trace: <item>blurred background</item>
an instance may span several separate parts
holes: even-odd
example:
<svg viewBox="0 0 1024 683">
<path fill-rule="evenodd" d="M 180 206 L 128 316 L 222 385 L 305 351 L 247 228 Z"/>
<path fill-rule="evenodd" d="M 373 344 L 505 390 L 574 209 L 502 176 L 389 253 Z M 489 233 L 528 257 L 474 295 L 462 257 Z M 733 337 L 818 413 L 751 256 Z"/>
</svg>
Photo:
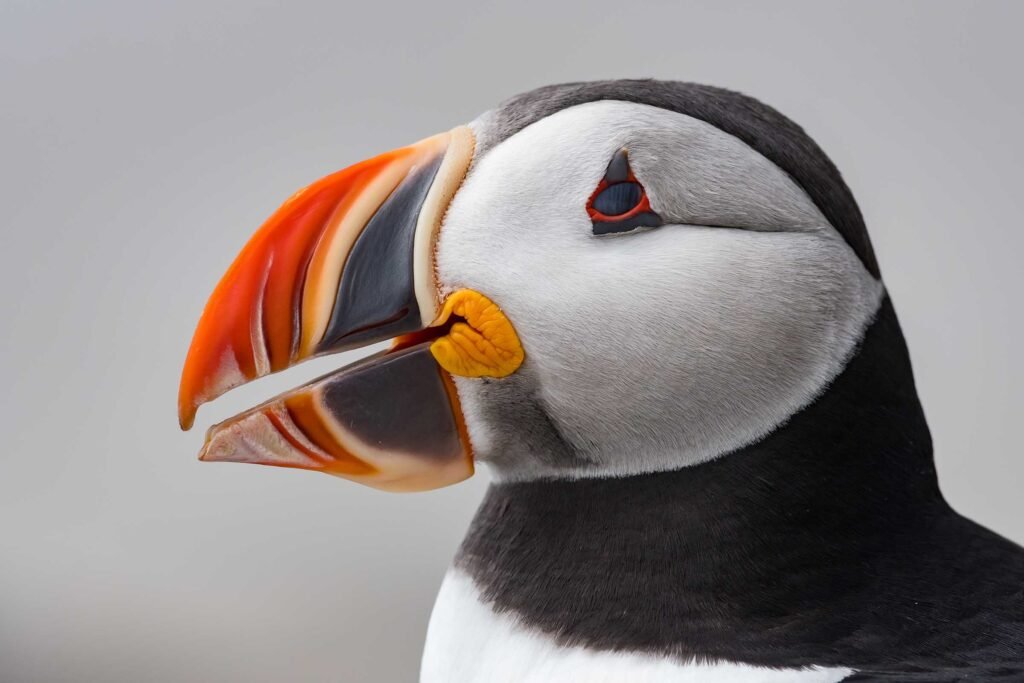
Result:
<svg viewBox="0 0 1024 683">
<path fill-rule="evenodd" d="M 394 496 L 314 473 L 195 461 L 205 426 L 352 359 L 331 357 L 240 389 L 200 412 L 197 431 L 181 434 L 175 422 L 179 369 L 206 296 L 245 240 L 290 192 L 330 171 L 466 121 L 511 94 L 555 81 L 644 76 L 697 81 L 738 89 L 767 101 L 803 125 L 837 163 L 860 202 L 910 345 L 945 493 L 958 510 L 1020 543 L 1024 540 L 1024 460 L 1020 448 L 1024 226 L 1020 211 L 1024 170 L 1024 48 L 1019 38 L 1024 2 L 535 2 L 168 2 L 4 0 L 0 3 L 0 235 L 0 436 L 0 681 L 414 681 L 427 621 L 437 587 L 486 485 L 486 472 L 459 486 L 424 494 Z"/>
</svg>

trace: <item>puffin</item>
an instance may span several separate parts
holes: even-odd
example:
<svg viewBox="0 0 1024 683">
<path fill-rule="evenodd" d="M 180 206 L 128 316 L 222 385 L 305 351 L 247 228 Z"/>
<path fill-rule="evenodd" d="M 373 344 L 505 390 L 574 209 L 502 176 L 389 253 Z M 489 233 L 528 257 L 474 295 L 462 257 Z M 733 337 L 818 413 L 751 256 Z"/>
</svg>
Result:
<svg viewBox="0 0 1024 683">
<path fill-rule="evenodd" d="M 915 388 L 910 357 L 858 205 L 834 164 L 802 128 L 769 106 L 738 92 L 684 81 L 613 80 L 547 86 L 511 98 L 468 124 L 334 172 L 292 195 L 251 238 L 218 283 L 199 320 L 182 374 L 178 405 L 181 427 L 190 428 L 200 405 L 239 385 L 315 357 L 389 341 L 390 347 L 209 428 L 200 459 L 318 470 L 387 491 L 422 491 L 461 482 L 485 462 L 493 479 L 441 586 L 429 624 L 421 665 L 422 682 L 826 683 L 836 681 L 1024 681 L 1024 549 L 953 511 L 939 489 L 928 426 Z"/>
</svg>

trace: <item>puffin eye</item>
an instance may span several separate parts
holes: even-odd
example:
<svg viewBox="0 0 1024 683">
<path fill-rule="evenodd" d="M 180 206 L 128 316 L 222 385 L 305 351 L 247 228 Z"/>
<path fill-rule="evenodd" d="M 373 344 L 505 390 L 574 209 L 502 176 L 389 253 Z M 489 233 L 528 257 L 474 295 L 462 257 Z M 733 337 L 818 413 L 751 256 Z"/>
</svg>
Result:
<svg viewBox="0 0 1024 683">
<path fill-rule="evenodd" d="M 608 165 L 605 175 L 592 194 L 587 205 L 587 210 L 592 222 L 594 235 L 618 234 L 632 231 L 645 227 L 659 227 L 662 223 L 661 218 L 652 209 L 644 187 L 634 175 L 629 165 L 627 149 L 619 149 Z"/>
<path fill-rule="evenodd" d="M 591 204 L 594 212 L 609 218 L 620 216 L 627 213 L 639 204 L 644 196 L 644 191 L 640 183 L 628 181 L 607 186 L 595 197 Z"/>
</svg>

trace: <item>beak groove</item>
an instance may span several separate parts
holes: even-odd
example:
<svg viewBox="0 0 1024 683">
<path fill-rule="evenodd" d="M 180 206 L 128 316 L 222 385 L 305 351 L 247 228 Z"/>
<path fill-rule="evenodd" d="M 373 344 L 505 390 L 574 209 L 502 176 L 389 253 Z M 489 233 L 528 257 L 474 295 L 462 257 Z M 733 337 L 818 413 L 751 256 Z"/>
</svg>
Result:
<svg viewBox="0 0 1024 683">
<path fill-rule="evenodd" d="M 200 460 L 253 463 L 321 471 L 386 490 L 397 491 L 426 490 L 455 483 L 473 475 L 474 467 L 458 401 L 451 385 L 431 356 L 428 342 L 396 352 L 381 354 L 328 375 L 209 429 Z"/>
<path fill-rule="evenodd" d="M 203 312 L 187 356 L 179 391 L 179 421 L 183 429 L 190 429 L 199 406 L 244 383 L 312 357 L 384 340 L 426 326 L 437 316 L 438 304 L 433 272 L 432 246 L 448 203 L 466 173 L 475 147 L 471 130 L 463 127 L 379 156 L 324 177 L 290 197 L 253 236 L 219 282 Z"/>
<path fill-rule="evenodd" d="M 234 387 L 313 357 L 412 334 L 433 324 L 441 310 L 434 274 L 433 246 L 446 210 L 469 168 L 476 145 L 470 128 L 460 127 L 328 175 L 290 197 L 251 238 L 219 282 L 203 312 L 187 356 L 179 392 L 179 422 L 184 430 L 192 426 L 197 408 Z M 200 455 L 201 460 L 243 462 L 318 470 L 389 490 L 424 490 L 463 480 L 474 472 L 471 450 L 454 383 L 425 339 L 358 362 L 212 427 Z"/>
</svg>

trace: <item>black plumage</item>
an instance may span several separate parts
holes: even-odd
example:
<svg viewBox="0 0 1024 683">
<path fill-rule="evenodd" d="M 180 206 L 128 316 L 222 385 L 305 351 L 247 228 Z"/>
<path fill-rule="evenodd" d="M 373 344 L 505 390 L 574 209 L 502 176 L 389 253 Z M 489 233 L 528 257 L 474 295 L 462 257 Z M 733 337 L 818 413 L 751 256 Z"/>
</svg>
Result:
<svg viewBox="0 0 1024 683">
<path fill-rule="evenodd" d="M 945 501 L 938 486 L 929 431 L 917 396 L 909 357 L 893 306 L 887 297 L 847 366 L 817 399 L 760 442 L 694 467 L 630 477 L 493 484 L 456 559 L 497 611 L 509 612 L 563 644 L 674 655 L 682 660 L 726 660 L 780 668 L 817 665 L 854 668 L 854 681 L 1024 681 L 1024 549 L 956 513 Z M 650 104 L 700 118 L 738 137 L 778 165 L 799 183 L 876 277 L 879 269 L 858 207 L 834 165 L 797 125 L 753 98 L 707 86 L 653 81 L 614 81 L 551 86 L 511 99 L 493 114 L 480 153 L 526 126 L 565 107 L 596 100 L 615 99 Z"/>
<path fill-rule="evenodd" d="M 908 356 L 892 305 L 886 301 L 852 362 L 820 398 L 763 441 L 704 464 L 675 471 L 631 477 L 493 484 L 458 555 L 457 565 L 471 575 L 497 610 L 511 612 L 565 644 L 726 660 L 776 667 L 830 665 L 856 668 L 860 680 L 911 681 L 1024 680 L 1024 549 L 955 513 L 944 500 L 938 488 L 929 433 L 915 390 Z"/>
</svg>

